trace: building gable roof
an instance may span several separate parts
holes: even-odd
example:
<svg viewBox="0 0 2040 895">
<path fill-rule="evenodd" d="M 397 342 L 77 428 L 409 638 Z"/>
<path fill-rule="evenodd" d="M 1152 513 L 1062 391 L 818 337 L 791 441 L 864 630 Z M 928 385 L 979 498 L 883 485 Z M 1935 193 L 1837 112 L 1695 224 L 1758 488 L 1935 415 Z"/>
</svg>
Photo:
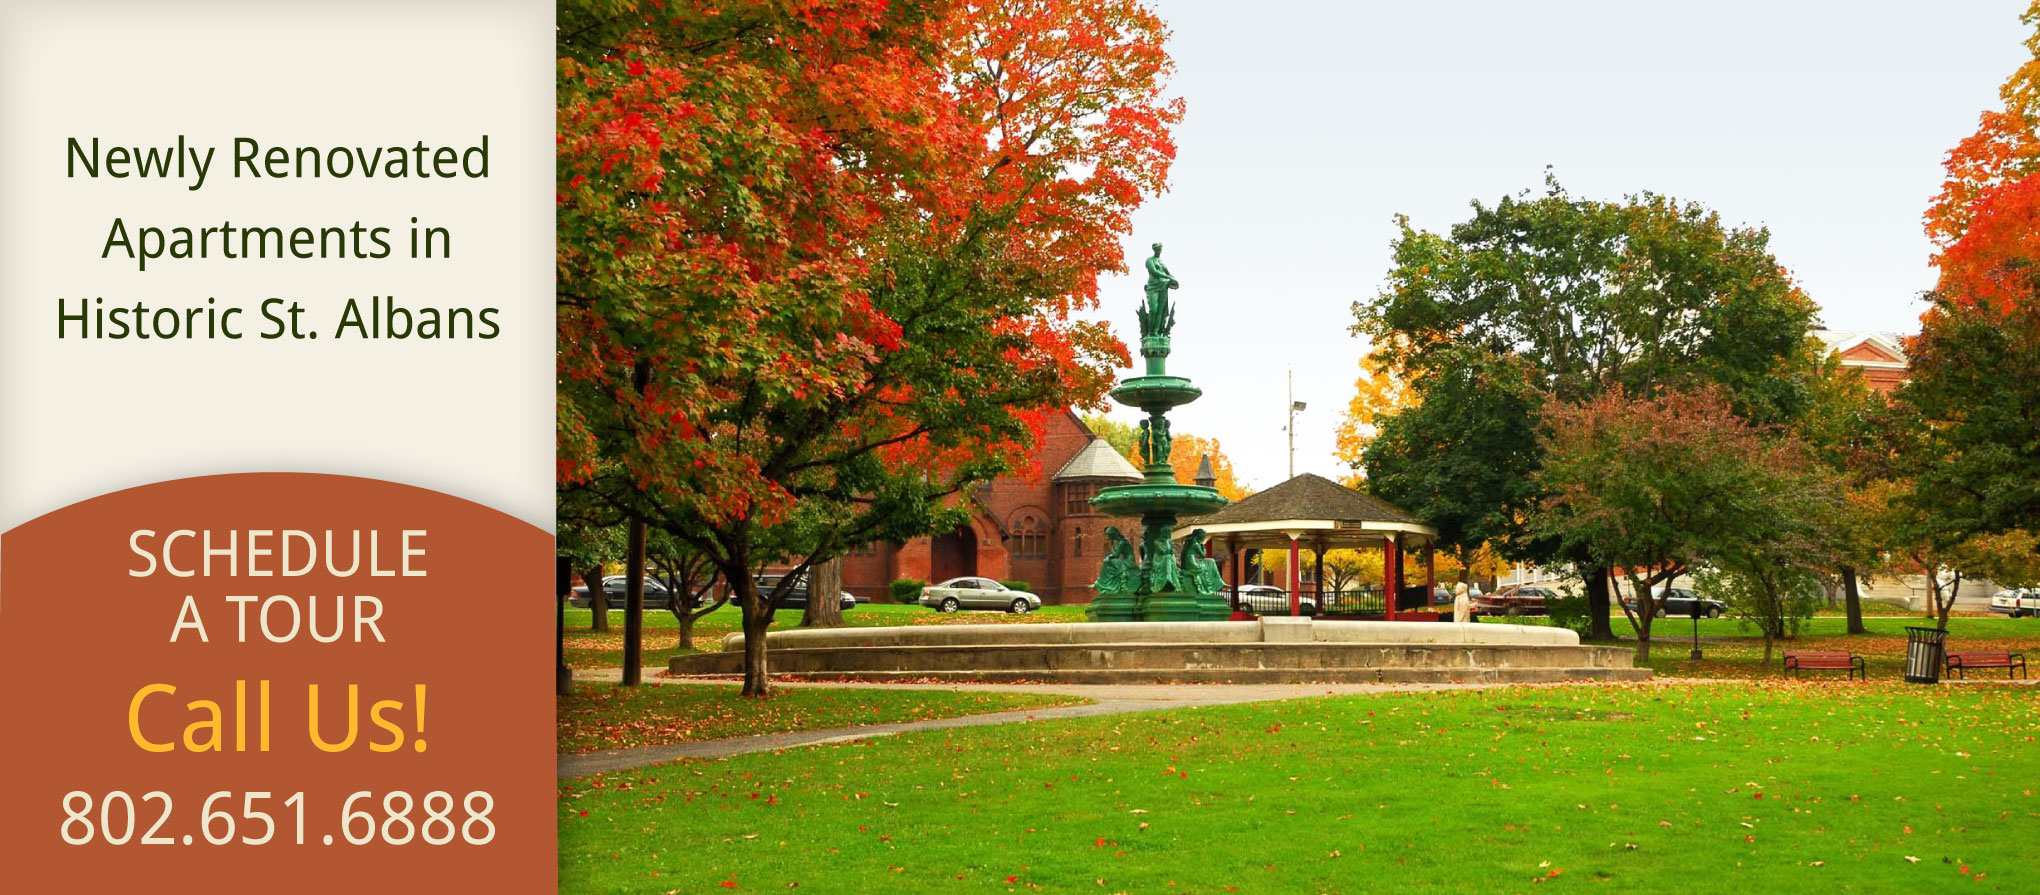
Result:
<svg viewBox="0 0 2040 895">
<path fill-rule="evenodd" d="M 1901 364 L 1907 362 L 1902 334 L 1876 331 L 1845 331 L 1817 330 L 1813 333 L 1832 351 L 1846 359 Z M 1879 357 L 1862 357 L 1864 353 L 1883 356 Z"/>
</svg>

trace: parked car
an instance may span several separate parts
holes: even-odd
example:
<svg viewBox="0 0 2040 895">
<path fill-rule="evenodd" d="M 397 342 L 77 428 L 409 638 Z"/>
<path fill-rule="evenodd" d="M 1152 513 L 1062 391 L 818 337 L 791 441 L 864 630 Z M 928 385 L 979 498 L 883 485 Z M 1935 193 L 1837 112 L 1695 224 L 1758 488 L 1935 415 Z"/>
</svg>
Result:
<svg viewBox="0 0 2040 895">
<path fill-rule="evenodd" d="M 1547 602 L 1562 597 L 1556 589 L 1540 585 L 1512 585 L 1501 589 L 1492 594 L 1484 595 L 1474 601 L 1474 611 L 1484 615 L 1542 615 L 1548 612 Z"/>
<path fill-rule="evenodd" d="M 947 613 L 962 609 L 1001 610 L 1016 614 L 1023 614 L 1041 608 L 1043 601 L 1036 595 L 1025 591 L 1010 589 L 996 581 L 982 577 L 963 576 L 949 579 L 923 589 L 919 604 Z"/>
<path fill-rule="evenodd" d="M 805 610 L 809 605 L 810 596 L 807 576 L 803 575 L 795 579 L 790 589 L 779 605 L 781 609 L 794 609 Z M 761 597 L 769 597 L 785 576 L 781 575 L 762 575 L 755 578 L 756 586 Z M 839 591 L 838 598 L 839 608 L 844 611 L 855 608 L 858 601 L 855 596 L 847 592 Z"/>
<path fill-rule="evenodd" d="M 1289 593 L 1282 587 L 1258 584 L 1239 585 L 1235 606 L 1238 610 L 1250 612 L 1260 615 L 1288 615 L 1292 609 Z M 1315 616 L 1319 610 L 1315 595 L 1298 595 L 1298 611 L 1303 615 Z"/>
<path fill-rule="evenodd" d="M 1717 619 L 1726 613 L 1727 607 L 1722 601 L 1704 598 L 1688 588 L 1668 588 L 1659 597 L 1657 612 L 1658 618 L 1699 616 Z"/>
<path fill-rule="evenodd" d="M 658 579 L 648 576 L 644 580 L 644 602 L 647 609 L 669 609 L 671 594 L 665 584 Z M 627 579 L 626 575 L 613 575 L 603 578 L 603 586 L 608 608 L 612 610 L 625 609 Z M 569 600 L 569 604 L 576 607 L 592 607 L 592 600 L 586 585 L 573 587 L 573 593 Z"/>
<path fill-rule="evenodd" d="M 1999 591 L 1992 596 L 1989 611 L 2008 615 L 2013 618 L 2033 617 L 2040 614 L 2040 588 L 2012 588 Z"/>
</svg>

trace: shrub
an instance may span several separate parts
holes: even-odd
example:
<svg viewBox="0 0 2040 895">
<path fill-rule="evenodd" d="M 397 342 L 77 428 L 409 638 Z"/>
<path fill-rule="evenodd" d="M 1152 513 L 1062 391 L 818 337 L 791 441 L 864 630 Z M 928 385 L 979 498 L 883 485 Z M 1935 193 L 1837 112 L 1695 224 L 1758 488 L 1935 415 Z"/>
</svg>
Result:
<svg viewBox="0 0 2040 895">
<path fill-rule="evenodd" d="M 890 583 L 890 597 L 894 603 L 910 604 L 918 601 L 926 585 L 925 581 L 917 579 L 899 579 Z"/>
<path fill-rule="evenodd" d="M 1582 594 L 1575 594 L 1570 587 L 1562 588 L 1563 596 L 1547 600 L 1547 612 L 1552 626 L 1570 629 L 1584 637 L 1591 631 L 1592 618 L 1587 597 Z"/>
<path fill-rule="evenodd" d="M 1030 583 L 1023 580 L 1000 580 L 1000 584 L 1010 590 L 1022 591 L 1031 593 L 1032 589 Z"/>
</svg>

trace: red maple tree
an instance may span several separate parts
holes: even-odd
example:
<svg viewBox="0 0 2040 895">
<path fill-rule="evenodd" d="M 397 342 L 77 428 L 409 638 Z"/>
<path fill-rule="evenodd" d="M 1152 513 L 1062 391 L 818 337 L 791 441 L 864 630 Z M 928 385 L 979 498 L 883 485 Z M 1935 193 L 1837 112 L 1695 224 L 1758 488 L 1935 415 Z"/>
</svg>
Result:
<svg viewBox="0 0 2040 895">
<path fill-rule="evenodd" d="M 1048 414 L 1098 400 L 1127 352 L 1106 327 L 1071 317 L 1096 301 L 1098 275 L 1122 268 L 1118 245 L 1134 205 L 1163 187 L 1173 150 L 1166 131 L 1182 110 L 1160 92 L 1169 68 L 1161 22 L 1133 0 L 1083 2 L 735 0 L 712 7 L 593 0 L 561 5 L 559 51 L 559 479 L 693 546 L 734 585 L 748 638 L 746 693 L 765 691 L 763 634 L 794 575 L 772 593 L 759 593 L 752 574 L 770 562 L 805 567 L 875 539 L 899 540 L 957 522 L 956 493 L 1023 463 Z"/>
</svg>

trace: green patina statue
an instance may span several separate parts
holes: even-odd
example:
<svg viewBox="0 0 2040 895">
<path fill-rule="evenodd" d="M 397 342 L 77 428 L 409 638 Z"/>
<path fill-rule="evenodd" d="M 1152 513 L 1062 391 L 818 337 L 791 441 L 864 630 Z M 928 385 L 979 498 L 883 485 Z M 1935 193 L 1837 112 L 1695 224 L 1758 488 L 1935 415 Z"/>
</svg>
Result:
<svg viewBox="0 0 2040 895">
<path fill-rule="evenodd" d="M 1168 464 L 1172 450 L 1172 439 L 1168 420 L 1164 416 L 1158 415 L 1138 421 L 1136 429 L 1136 444 L 1147 464 L 1152 466 Z"/>
<path fill-rule="evenodd" d="M 1185 541 L 1181 554 L 1180 564 L 1184 572 L 1186 590 L 1199 595 L 1214 595 L 1222 592 L 1224 585 L 1217 560 L 1208 556 L 1206 544 L 1208 536 L 1205 530 L 1200 528 L 1193 531 Z"/>
<path fill-rule="evenodd" d="M 1142 552 L 1146 562 L 1145 593 L 1152 594 L 1182 592 L 1187 592 L 1170 541 L 1173 519 L 1158 523 L 1150 521 L 1145 528 Z"/>
<path fill-rule="evenodd" d="M 1167 336 L 1172 330 L 1176 312 L 1168 297 L 1168 290 L 1179 288 L 1180 284 L 1161 259 L 1162 243 L 1156 243 L 1152 245 L 1153 255 L 1144 263 L 1148 277 L 1145 287 L 1146 301 L 1137 313 L 1142 337 Z"/>
<path fill-rule="evenodd" d="M 1099 594 L 1131 594 L 1137 592 L 1141 582 L 1142 572 L 1133 545 L 1117 527 L 1106 527 L 1105 534 L 1108 545 L 1107 552 L 1093 586 Z"/>
<path fill-rule="evenodd" d="M 1138 309 L 1144 374 L 1123 380 L 1111 393 L 1115 401 L 1144 411 L 1138 425 L 1136 446 L 1146 461 L 1142 482 L 1103 488 L 1090 502 L 1103 515 L 1140 518 L 1142 529 L 1138 547 L 1117 529 L 1107 529 L 1109 548 L 1095 582 L 1096 593 L 1086 615 L 1103 622 L 1223 620 L 1231 615 L 1216 562 L 1205 556 L 1207 535 L 1199 529 L 1180 548 L 1172 542 L 1179 517 L 1212 513 L 1226 506 L 1227 500 L 1209 485 L 1178 483 L 1170 464 L 1171 434 L 1167 411 L 1199 398 L 1201 391 L 1186 378 L 1167 374 L 1176 309 L 1168 294 L 1181 285 L 1161 259 L 1162 244 L 1156 243 L 1146 265 L 1145 299 Z"/>
</svg>

